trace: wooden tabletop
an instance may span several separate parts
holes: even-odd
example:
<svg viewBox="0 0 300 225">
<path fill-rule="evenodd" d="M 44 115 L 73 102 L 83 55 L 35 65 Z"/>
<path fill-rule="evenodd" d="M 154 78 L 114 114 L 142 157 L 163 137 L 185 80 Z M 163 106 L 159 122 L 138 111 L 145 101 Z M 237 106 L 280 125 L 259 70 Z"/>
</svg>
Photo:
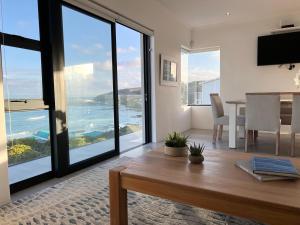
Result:
<svg viewBox="0 0 300 225">
<path fill-rule="evenodd" d="M 245 99 L 243 100 L 231 100 L 225 102 L 228 104 L 232 104 L 241 105 L 246 104 L 246 100 Z M 280 102 L 283 103 L 291 103 L 294 101 L 291 99 L 280 99 Z"/>
<path fill-rule="evenodd" d="M 188 163 L 188 159 L 180 157 L 169 157 L 163 154 L 163 148 L 150 152 L 141 157 L 134 160 L 134 162 L 126 166 L 120 173 L 122 180 L 122 188 L 166 198 L 172 200 L 227 213 L 239 216 L 247 217 L 271 224 L 298 224 L 294 221 L 300 221 L 300 181 L 283 181 L 261 182 L 235 166 L 235 161 L 240 160 L 251 159 L 255 154 L 229 151 L 206 150 L 204 154 L 205 160 L 202 165 L 195 165 Z M 290 158 L 296 167 L 300 169 L 300 159 L 296 158 Z M 278 218 L 282 218 L 286 223 L 279 223 Z"/>
<path fill-rule="evenodd" d="M 294 95 L 300 95 L 300 92 L 254 92 L 252 93 L 246 93 L 246 95 L 253 95 L 257 94 L 262 95 L 279 95 L 283 96 Z M 246 104 L 246 100 L 244 99 L 238 99 L 236 100 L 230 100 L 225 102 L 228 104 L 235 104 L 237 105 Z M 281 99 L 281 102 L 292 102 L 292 98 L 287 98 L 289 99 Z"/>
<path fill-rule="evenodd" d="M 263 95 L 299 95 L 300 93 L 300 92 L 250 92 L 252 93 L 247 93 L 245 94 L 252 95 L 258 94 Z"/>
</svg>

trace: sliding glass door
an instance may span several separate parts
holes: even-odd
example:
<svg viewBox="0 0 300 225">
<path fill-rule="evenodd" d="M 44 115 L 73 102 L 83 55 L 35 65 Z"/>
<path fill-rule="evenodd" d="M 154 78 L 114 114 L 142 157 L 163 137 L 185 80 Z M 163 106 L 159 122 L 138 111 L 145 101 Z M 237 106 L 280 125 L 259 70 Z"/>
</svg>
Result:
<svg viewBox="0 0 300 225">
<path fill-rule="evenodd" d="M 150 38 L 146 35 L 112 21 L 106 20 L 62 1 L 44 0 L 2 0 L 1 9 L 3 21 L 0 21 L 2 29 L 0 33 L 0 83 L 3 79 L 3 92 L 5 107 L 5 118 L 9 171 L 9 179 L 12 193 L 55 176 L 60 177 L 79 169 L 117 155 L 122 151 L 147 143 L 151 141 L 150 63 Z"/>
<path fill-rule="evenodd" d="M 66 108 L 69 139 L 69 148 L 70 164 L 76 163 L 102 154 L 116 149 L 115 144 L 115 112 L 114 97 L 112 39 L 112 24 L 92 16 L 67 7 L 63 5 L 63 23 L 65 64 L 64 73 L 65 89 L 67 106 Z"/>
<path fill-rule="evenodd" d="M 5 116 L 9 172 L 9 180 L 10 184 L 22 184 L 23 181 L 48 173 L 52 171 L 51 146 L 50 140 L 49 117 L 49 106 L 44 103 L 44 92 L 40 40 L 38 6 L 38 0 L 21 1 L 13 0 L 2 0 L 2 29 L 0 35 L 1 56 L 0 69 L 3 82 L 5 109 Z M 15 7 L 17 3 L 19 7 Z"/>
<path fill-rule="evenodd" d="M 121 24 L 116 24 L 116 36 L 118 67 L 118 88 L 120 132 L 120 152 L 124 151 L 143 144 L 145 143 L 145 92 L 144 88 L 145 80 L 144 81 L 143 54 L 144 50 L 143 45 L 143 34 L 140 33 Z"/>
<path fill-rule="evenodd" d="M 49 130 L 49 114 L 47 108 L 43 103 L 41 65 L 40 52 L 12 47 L 3 46 L 1 50 L 2 53 L 3 76 L 6 118 L 6 125 L 9 171 L 9 177 L 10 183 L 15 183 L 44 173 L 52 170 L 51 165 L 51 150 Z"/>
</svg>

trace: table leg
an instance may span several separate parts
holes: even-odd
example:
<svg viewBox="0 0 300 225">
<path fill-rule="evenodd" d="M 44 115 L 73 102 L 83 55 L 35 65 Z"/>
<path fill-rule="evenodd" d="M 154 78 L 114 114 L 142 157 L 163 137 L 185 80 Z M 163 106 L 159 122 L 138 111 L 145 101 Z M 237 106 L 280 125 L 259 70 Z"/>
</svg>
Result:
<svg viewBox="0 0 300 225">
<path fill-rule="evenodd" d="M 110 224 L 113 225 L 127 225 L 128 223 L 128 219 L 127 198 L 127 190 L 122 188 L 121 185 L 121 177 L 120 172 L 126 168 L 124 167 L 116 167 L 118 168 L 111 169 L 109 172 L 109 184 L 110 206 Z"/>
<path fill-rule="evenodd" d="M 237 136 L 237 120 L 236 122 L 237 116 L 237 105 L 235 104 L 231 104 L 229 108 L 229 148 L 236 148 L 237 146 L 236 142 Z"/>
<path fill-rule="evenodd" d="M 238 135 L 239 138 L 244 139 L 245 137 L 245 127 L 243 126 L 239 126 Z"/>
</svg>

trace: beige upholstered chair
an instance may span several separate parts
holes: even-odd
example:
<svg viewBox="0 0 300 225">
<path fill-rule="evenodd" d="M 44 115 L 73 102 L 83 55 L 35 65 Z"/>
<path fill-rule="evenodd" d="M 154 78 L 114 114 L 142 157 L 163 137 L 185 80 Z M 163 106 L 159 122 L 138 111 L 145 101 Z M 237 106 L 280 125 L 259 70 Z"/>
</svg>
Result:
<svg viewBox="0 0 300 225">
<path fill-rule="evenodd" d="M 272 132 L 276 133 L 276 155 L 280 154 L 279 153 L 280 137 L 280 95 L 276 94 L 246 94 L 246 131 L 245 146 L 245 150 L 247 153 L 249 135 L 248 134 L 248 130 L 254 130 Z"/>
<path fill-rule="evenodd" d="M 213 119 L 214 124 L 213 129 L 213 143 L 216 143 L 217 135 L 218 137 L 218 139 L 220 140 L 222 139 L 223 127 L 224 126 L 228 126 L 229 124 L 229 118 L 226 114 L 225 116 L 224 113 L 223 104 L 219 94 L 213 93 L 211 94 L 210 95 L 211 103 L 212 107 Z M 245 117 L 243 116 L 238 116 L 237 119 L 237 125 L 240 126 L 244 126 L 245 124 Z"/>
<path fill-rule="evenodd" d="M 292 114 L 291 131 L 291 156 L 295 156 L 295 135 L 296 133 L 300 133 L 300 94 L 294 94 L 293 99 L 292 110 Z"/>
</svg>

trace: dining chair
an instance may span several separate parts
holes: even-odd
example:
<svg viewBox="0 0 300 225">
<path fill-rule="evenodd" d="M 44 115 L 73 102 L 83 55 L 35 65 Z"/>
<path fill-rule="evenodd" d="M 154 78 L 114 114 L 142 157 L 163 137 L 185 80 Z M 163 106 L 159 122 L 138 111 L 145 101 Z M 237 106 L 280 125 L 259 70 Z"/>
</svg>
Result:
<svg viewBox="0 0 300 225">
<path fill-rule="evenodd" d="M 278 155 L 280 146 L 280 94 L 251 94 L 247 93 L 246 96 L 246 121 L 245 125 L 246 129 L 245 146 L 245 152 L 249 151 L 248 150 L 248 142 L 249 138 L 248 131 L 251 130 L 263 131 L 270 132 L 274 132 L 276 135 L 276 149 L 275 154 Z"/>
<path fill-rule="evenodd" d="M 292 110 L 292 114 L 291 131 L 291 156 L 295 156 L 295 137 L 296 133 L 300 133 L 300 94 L 294 94 L 293 97 Z"/>
<path fill-rule="evenodd" d="M 253 138 L 255 142 L 258 137 L 258 132 L 257 130 L 251 131 L 253 130 L 249 130 L 247 135 L 251 135 Z M 239 136 L 243 138 L 245 138 L 246 133 L 245 130 L 245 126 L 240 126 L 239 129 Z M 239 110 L 239 114 L 240 116 L 244 116 L 245 118 L 246 111 L 246 107 L 240 107 Z"/>
<path fill-rule="evenodd" d="M 214 125 L 213 126 L 213 144 L 217 143 L 216 142 L 216 141 L 218 135 L 218 140 L 222 140 L 223 126 L 228 126 L 229 124 L 229 117 L 228 115 L 224 115 L 224 110 L 222 101 L 218 93 L 211 93 L 210 96 L 211 103 L 212 107 L 213 121 Z M 240 126 L 245 126 L 245 116 L 238 116 L 237 119 L 237 125 Z"/>
<path fill-rule="evenodd" d="M 281 101 L 281 117 L 280 115 L 281 119 L 281 125 L 289 125 L 289 126 L 291 125 L 292 115 L 292 102 L 288 101 Z M 281 97 L 282 99 L 282 96 Z"/>
</svg>

